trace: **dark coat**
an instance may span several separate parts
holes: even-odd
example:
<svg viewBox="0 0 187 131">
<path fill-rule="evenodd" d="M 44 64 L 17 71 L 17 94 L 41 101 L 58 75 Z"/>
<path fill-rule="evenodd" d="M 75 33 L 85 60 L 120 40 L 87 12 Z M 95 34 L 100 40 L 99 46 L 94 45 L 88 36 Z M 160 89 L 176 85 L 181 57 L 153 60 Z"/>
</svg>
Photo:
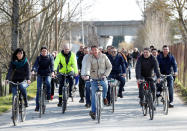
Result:
<svg viewBox="0 0 187 131">
<path fill-rule="evenodd" d="M 144 55 L 141 55 L 138 59 L 136 65 L 136 79 L 142 79 L 148 77 L 152 77 L 155 71 L 157 78 L 160 78 L 160 74 L 159 67 L 158 63 L 155 57 L 151 55 L 150 56 L 149 58 L 144 58 Z"/>
<path fill-rule="evenodd" d="M 123 57 L 119 54 L 117 54 L 114 60 L 113 57 L 110 55 L 108 55 L 108 57 L 112 65 L 112 70 L 110 74 L 115 74 L 126 73 L 126 67 L 125 66 Z"/>
<path fill-rule="evenodd" d="M 21 61 L 19 60 L 12 60 L 9 65 L 8 73 L 6 77 L 7 80 L 10 80 L 14 82 L 21 82 L 25 80 L 30 80 L 30 72 L 29 63 L 27 59 L 27 58 L 24 57 Z"/>
<path fill-rule="evenodd" d="M 176 72 L 177 72 L 177 63 L 174 57 L 174 56 L 169 53 L 167 56 L 168 57 L 164 57 L 163 53 L 159 53 L 161 54 L 157 56 L 157 58 L 159 65 L 161 74 L 163 74 L 168 75 L 172 73 L 172 69 L 173 67 L 173 71 Z"/>
<path fill-rule="evenodd" d="M 34 64 L 32 71 L 34 71 L 38 73 L 38 75 L 43 76 L 50 76 L 53 71 L 54 73 L 54 60 L 53 56 L 49 55 L 45 56 L 39 55 L 41 56 L 38 56 Z"/>
</svg>

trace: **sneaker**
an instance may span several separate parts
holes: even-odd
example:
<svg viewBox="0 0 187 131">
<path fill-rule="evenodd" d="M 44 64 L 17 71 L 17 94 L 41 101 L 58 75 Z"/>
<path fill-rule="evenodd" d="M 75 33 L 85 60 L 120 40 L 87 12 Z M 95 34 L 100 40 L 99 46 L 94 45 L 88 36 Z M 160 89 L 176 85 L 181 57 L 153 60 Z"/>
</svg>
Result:
<svg viewBox="0 0 187 131">
<path fill-rule="evenodd" d="M 60 102 L 56 105 L 59 107 L 62 107 L 62 102 Z"/>
<path fill-rule="evenodd" d="M 36 107 L 35 110 L 37 113 L 39 111 L 39 107 Z"/>
<path fill-rule="evenodd" d="M 105 97 L 104 101 L 104 105 L 108 105 L 108 101 Z"/>
<path fill-rule="evenodd" d="M 96 114 L 94 112 L 90 111 L 89 114 L 94 121 L 96 117 Z"/>
<path fill-rule="evenodd" d="M 82 97 L 79 101 L 79 103 L 84 103 L 84 99 Z"/>
<path fill-rule="evenodd" d="M 170 102 L 169 104 L 169 108 L 173 108 L 174 106 L 173 102 Z"/>
<path fill-rule="evenodd" d="M 123 98 L 123 95 L 121 91 L 119 94 L 118 92 L 118 97 Z"/>
<path fill-rule="evenodd" d="M 87 108 L 90 108 L 92 106 L 89 104 L 85 104 L 86 109 Z"/>
<path fill-rule="evenodd" d="M 53 100 L 54 96 L 52 94 L 51 96 L 51 100 Z"/>
</svg>

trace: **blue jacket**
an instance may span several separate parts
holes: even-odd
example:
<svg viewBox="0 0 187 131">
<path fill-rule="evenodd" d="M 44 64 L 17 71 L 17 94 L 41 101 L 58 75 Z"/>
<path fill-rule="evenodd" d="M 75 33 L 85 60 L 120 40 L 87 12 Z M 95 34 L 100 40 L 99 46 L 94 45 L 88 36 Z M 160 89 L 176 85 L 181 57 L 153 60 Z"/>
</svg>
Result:
<svg viewBox="0 0 187 131">
<path fill-rule="evenodd" d="M 113 57 L 110 55 L 108 55 L 108 57 L 112 65 L 112 70 L 110 74 L 115 74 L 126 73 L 126 67 L 125 66 L 123 57 L 121 55 L 117 54 L 114 60 Z"/>
<path fill-rule="evenodd" d="M 177 64 L 175 59 L 174 56 L 169 53 L 167 56 L 168 57 L 164 57 L 163 53 L 159 53 L 161 54 L 157 56 L 157 58 L 159 65 L 161 74 L 165 74 L 168 75 L 172 73 L 172 71 L 177 72 Z"/>
<path fill-rule="evenodd" d="M 53 71 L 54 73 L 54 60 L 53 56 L 49 55 L 45 56 L 39 55 L 41 56 L 38 56 L 34 64 L 32 71 L 34 71 L 38 73 L 38 75 L 43 76 L 50 76 Z"/>
</svg>

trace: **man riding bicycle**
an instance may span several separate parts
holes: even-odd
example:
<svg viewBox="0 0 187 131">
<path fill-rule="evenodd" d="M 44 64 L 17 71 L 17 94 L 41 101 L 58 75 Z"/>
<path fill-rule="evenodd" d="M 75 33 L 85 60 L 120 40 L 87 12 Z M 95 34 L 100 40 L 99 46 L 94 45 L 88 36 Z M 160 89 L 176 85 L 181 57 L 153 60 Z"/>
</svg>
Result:
<svg viewBox="0 0 187 131">
<path fill-rule="evenodd" d="M 111 48 L 111 54 L 113 54 L 108 56 L 108 57 L 112 65 L 112 70 L 109 76 L 109 78 L 113 78 L 119 81 L 120 81 L 118 96 L 118 97 L 123 98 L 122 92 L 125 84 L 125 77 L 126 69 L 124 60 L 122 56 L 118 53 L 116 48 L 112 47 L 114 48 Z M 110 94 L 107 95 L 110 96 Z M 109 91 L 108 92 L 109 94 Z M 109 97 L 108 98 L 109 100 Z"/>
<path fill-rule="evenodd" d="M 41 52 L 40 56 L 37 57 L 34 64 L 32 71 L 32 74 L 34 74 L 34 72 L 37 72 L 37 85 L 36 102 L 36 106 L 35 111 L 39 111 L 39 94 L 42 87 L 41 86 L 43 81 L 45 81 L 47 88 L 47 100 L 50 100 L 51 98 L 51 74 L 53 78 L 54 74 L 54 69 L 53 71 L 54 63 L 54 58 L 49 54 L 48 53 L 47 47 L 43 46 L 40 51 L 41 51 Z"/>
<path fill-rule="evenodd" d="M 163 48 L 163 52 L 161 52 L 157 57 L 157 61 L 158 59 L 161 74 L 168 75 L 172 74 L 172 67 L 173 69 L 174 74 L 176 77 L 177 73 L 177 64 L 175 59 L 173 55 L 171 55 L 171 53 L 169 51 L 169 47 L 166 45 L 164 45 Z M 169 94 L 169 107 L 174 107 L 173 100 L 173 87 L 174 79 L 172 75 L 170 76 L 168 76 L 167 79 Z"/>
<path fill-rule="evenodd" d="M 92 119 L 95 119 L 96 115 L 95 116 L 96 112 L 95 98 L 95 94 L 98 89 L 97 80 L 100 80 L 100 83 L 103 88 L 103 94 L 104 104 L 107 105 L 108 103 L 107 98 L 106 100 L 107 92 L 107 83 L 106 77 L 108 77 L 112 69 L 112 65 L 111 65 L 110 61 L 106 55 L 101 53 L 98 48 L 97 46 L 92 46 L 91 49 L 92 53 L 93 54 L 88 57 L 87 61 L 86 65 L 87 64 L 85 71 L 85 75 L 84 80 L 89 79 L 89 75 L 93 81 L 91 83 L 92 96 L 91 101 L 91 108 L 90 115 Z"/>
<path fill-rule="evenodd" d="M 74 73 L 76 77 L 78 75 L 78 71 L 77 64 L 76 56 L 72 51 L 71 53 L 71 48 L 69 44 L 65 44 L 64 46 L 63 44 L 63 49 L 56 57 L 54 64 L 54 69 L 56 72 L 59 65 L 59 73 L 65 74 Z M 59 100 L 58 107 L 61 107 L 62 105 L 62 88 L 64 85 L 64 81 L 65 77 L 63 76 L 62 76 L 60 81 L 59 92 Z M 72 93 L 73 81 L 74 78 L 70 76 L 68 76 L 66 77 L 69 83 L 69 97 L 72 97 Z"/>
<path fill-rule="evenodd" d="M 140 84 L 142 79 L 143 80 L 144 79 L 150 83 L 151 90 L 153 95 L 153 102 L 155 99 L 155 93 L 156 95 L 155 84 L 153 78 L 154 71 L 156 73 L 157 79 L 158 84 L 160 81 L 160 73 L 158 65 L 158 63 L 155 57 L 151 55 L 150 50 L 149 48 L 144 48 L 144 51 L 143 55 L 140 56 L 137 61 L 136 68 L 136 78 L 139 85 L 139 92 L 140 104 L 142 107 L 143 101 L 143 86 L 144 85 Z"/>
</svg>

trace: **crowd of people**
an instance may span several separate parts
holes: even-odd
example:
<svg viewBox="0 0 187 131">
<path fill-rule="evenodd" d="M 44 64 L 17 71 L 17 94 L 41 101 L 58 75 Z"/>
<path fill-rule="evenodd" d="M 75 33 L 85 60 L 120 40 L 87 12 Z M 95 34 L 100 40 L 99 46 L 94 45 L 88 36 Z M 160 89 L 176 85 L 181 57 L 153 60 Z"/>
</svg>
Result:
<svg viewBox="0 0 187 131">
<path fill-rule="evenodd" d="M 74 85 L 74 80 L 76 81 L 75 84 L 78 84 L 80 97 L 80 103 L 84 103 L 87 108 L 91 107 L 89 114 L 93 120 L 96 116 L 95 96 L 98 86 L 95 80 L 100 80 L 100 84 L 102 85 L 103 89 L 103 100 L 105 105 L 110 105 L 110 93 L 109 91 L 110 87 L 108 83 L 107 79 L 112 78 L 118 80 L 120 84 L 119 85 L 118 97 L 123 98 L 123 91 L 125 91 L 124 87 L 126 82 L 126 77 L 132 78 L 131 73 L 131 69 L 135 68 L 137 83 L 144 79 L 150 81 L 153 98 L 155 101 L 155 96 L 160 94 L 160 90 L 156 92 L 157 86 L 153 79 L 157 78 L 157 83 L 159 83 L 161 74 L 167 75 L 172 74 L 177 75 L 177 65 L 176 61 L 174 57 L 169 51 L 169 47 L 166 45 L 163 46 L 162 51 L 158 51 L 154 46 L 150 46 L 150 48 L 145 48 L 141 54 L 136 47 L 134 50 L 125 50 L 123 49 L 119 51 L 118 49 L 112 46 L 107 46 L 107 50 L 105 52 L 103 49 L 96 46 L 87 47 L 81 46 L 79 50 L 76 54 L 71 51 L 71 44 L 65 44 L 60 52 L 55 51 L 50 54 L 45 46 L 41 47 L 40 54 L 36 59 L 31 70 L 26 56 L 24 50 L 20 48 L 16 49 L 12 56 L 8 72 L 6 79 L 15 82 L 22 82 L 26 80 L 25 84 L 21 84 L 19 88 L 23 95 L 26 107 L 28 107 L 27 93 L 26 89 L 31 82 L 31 74 L 35 74 L 37 71 L 37 85 L 36 102 L 36 106 L 35 111 L 39 111 L 39 92 L 41 88 L 42 82 L 45 81 L 47 88 L 47 100 L 52 100 L 54 96 L 54 90 L 57 85 L 59 89 L 58 94 L 59 100 L 57 106 L 60 107 L 62 106 L 62 88 L 64 85 L 64 76 L 60 77 L 59 86 L 54 79 L 57 73 L 67 74 L 72 73 L 75 77 L 67 77 L 69 84 L 69 97 L 73 96 L 72 95 L 72 89 Z M 172 75 L 167 77 L 167 79 L 169 90 L 169 107 L 174 107 L 173 100 L 173 85 L 174 79 Z M 140 105 L 142 104 L 142 86 L 140 83 L 139 91 Z M 16 94 L 16 88 L 12 87 L 13 96 Z"/>
</svg>

